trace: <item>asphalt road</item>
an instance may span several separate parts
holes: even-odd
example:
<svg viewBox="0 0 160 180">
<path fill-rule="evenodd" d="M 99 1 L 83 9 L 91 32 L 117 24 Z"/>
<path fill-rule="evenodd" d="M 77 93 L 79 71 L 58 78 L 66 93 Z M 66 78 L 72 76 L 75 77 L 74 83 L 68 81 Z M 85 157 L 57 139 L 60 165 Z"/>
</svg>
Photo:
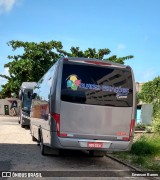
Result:
<svg viewBox="0 0 160 180">
<path fill-rule="evenodd" d="M 92 174 L 96 172 L 95 176 L 99 176 L 100 173 L 102 177 L 98 177 L 92 178 L 94 177 L 85 178 L 75 177 L 69 178 L 65 177 L 61 178 L 61 179 L 122 179 L 126 178 L 129 179 L 132 177 L 127 177 L 128 175 L 129 168 L 110 159 L 106 157 L 90 157 L 86 152 L 78 151 L 73 151 L 65 150 L 61 156 L 42 156 L 40 153 L 40 148 L 37 143 L 32 141 L 29 129 L 25 129 L 21 128 L 17 121 L 17 117 L 9 117 L 0 116 L 0 171 L 44 171 L 46 174 L 48 171 L 52 171 L 50 174 L 56 171 L 62 171 L 55 175 L 57 176 L 61 176 L 60 174 L 64 173 L 64 176 L 75 176 L 75 173 L 77 173 L 77 176 L 85 176 L 85 170 L 87 175 L 92 176 Z M 118 178 L 108 177 L 103 177 L 104 172 L 102 171 L 106 171 L 111 174 L 114 174 Z M 60 179 L 60 178 L 55 178 L 44 178 L 47 179 Z M 67 171 L 69 174 L 65 175 Z"/>
</svg>

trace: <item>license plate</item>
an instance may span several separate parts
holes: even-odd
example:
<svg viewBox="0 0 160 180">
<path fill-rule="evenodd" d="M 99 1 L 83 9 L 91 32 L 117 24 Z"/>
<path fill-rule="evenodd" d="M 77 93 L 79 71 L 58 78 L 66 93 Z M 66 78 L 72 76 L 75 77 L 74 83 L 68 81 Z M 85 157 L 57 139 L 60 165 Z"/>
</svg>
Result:
<svg viewBox="0 0 160 180">
<path fill-rule="evenodd" d="M 99 142 L 88 142 L 87 145 L 89 148 L 103 148 L 103 143 Z"/>
</svg>

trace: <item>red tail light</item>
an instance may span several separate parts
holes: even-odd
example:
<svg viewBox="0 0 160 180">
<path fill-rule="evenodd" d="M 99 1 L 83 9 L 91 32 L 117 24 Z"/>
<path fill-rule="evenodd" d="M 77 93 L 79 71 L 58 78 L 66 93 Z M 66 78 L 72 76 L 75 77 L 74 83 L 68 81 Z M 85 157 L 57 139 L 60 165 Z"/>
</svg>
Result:
<svg viewBox="0 0 160 180">
<path fill-rule="evenodd" d="M 60 114 L 53 113 L 52 116 L 54 119 L 56 123 L 57 135 L 60 136 Z"/>
<path fill-rule="evenodd" d="M 87 63 L 99 65 L 105 65 L 103 66 L 108 65 L 112 65 L 110 63 L 104 62 L 91 61 L 84 61 Z"/>
<path fill-rule="evenodd" d="M 130 140 L 133 135 L 133 132 L 135 124 L 135 120 L 133 119 L 132 118 L 130 125 L 130 129 L 129 138 Z"/>
<path fill-rule="evenodd" d="M 52 116 L 56 123 L 57 135 L 60 136 L 66 137 L 67 135 L 68 134 L 64 134 L 60 133 L 60 114 L 53 113 Z"/>
<path fill-rule="evenodd" d="M 131 120 L 130 127 L 129 137 L 122 137 L 122 140 L 125 141 L 130 141 L 132 136 L 133 136 L 133 132 L 135 124 L 135 120 Z"/>
<path fill-rule="evenodd" d="M 129 141 L 130 140 L 129 137 L 123 137 L 122 140 L 125 141 Z"/>
<path fill-rule="evenodd" d="M 64 61 L 68 61 L 68 58 L 63 58 Z"/>
</svg>

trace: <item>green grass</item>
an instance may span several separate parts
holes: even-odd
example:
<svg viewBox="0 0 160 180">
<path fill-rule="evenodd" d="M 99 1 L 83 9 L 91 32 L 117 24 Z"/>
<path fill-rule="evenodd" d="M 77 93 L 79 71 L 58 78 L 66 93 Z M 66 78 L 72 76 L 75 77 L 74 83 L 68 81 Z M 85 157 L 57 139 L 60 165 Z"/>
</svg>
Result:
<svg viewBox="0 0 160 180">
<path fill-rule="evenodd" d="M 125 152 L 115 153 L 113 154 L 114 156 L 123 160 L 140 168 L 144 170 L 160 170 L 160 136 L 156 135 L 155 135 L 146 134 L 141 137 L 134 143 L 133 144 L 130 152 Z"/>
</svg>

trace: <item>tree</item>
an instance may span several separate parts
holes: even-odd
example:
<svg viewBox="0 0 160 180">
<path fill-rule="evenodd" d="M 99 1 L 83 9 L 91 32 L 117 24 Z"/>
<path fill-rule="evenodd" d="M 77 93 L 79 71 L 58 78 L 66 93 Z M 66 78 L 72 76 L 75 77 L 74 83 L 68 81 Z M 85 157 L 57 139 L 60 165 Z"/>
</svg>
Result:
<svg viewBox="0 0 160 180">
<path fill-rule="evenodd" d="M 138 93 L 138 98 L 143 102 L 148 103 L 152 103 L 154 108 L 154 115 L 155 117 L 157 113 L 160 112 L 160 76 L 157 77 L 153 79 L 153 80 L 146 83 L 142 85 L 142 88 L 140 93 Z"/>
<path fill-rule="evenodd" d="M 115 55 L 108 58 L 104 58 L 104 56 L 108 55 L 111 51 L 107 48 L 103 49 L 99 49 L 97 52 L 95 48 L 88 48 L 87 50 L 83 51 L 78 47 L 71 47 L 71 52 L 66 52 L 63 48 L 62 43 L 59 41 L 42 42 L 38 43 L 32 42 L 15 41 L 11 41 L 7 44 L 13 48 L 13 51 L 19 50 L 23 50 L 22 54 L 20 54 L 12 56 L 8 56 L 8 59 L 12 61 L 4 65 L 4 67 L 8 67 L 10 76 L 8 76 L 0 74 L 0 76 L 8 80 L 8 82 L 4 85 L 2 85 L 2 90 L 0 93 L 0 98 L 9 97 L 11 97 L 11 93 L 15 93 L 17 97 L 19 89 L 22 82 L 32 81 L 37 82 L 50 67 L 52 65 L 61 57 L 67 57 L 65 56 L 74 57 L 78 57 L 95 58 L 99 59 L 108 60 L 119 63 L 124 64 L 125 60 L 133 58 L 133 56 L 129 56 L 117 58 L 117 56 Z"/>
<path fill-rule="evenodd" d="M 108 49 L 107 48 L 103 49 L 99 49 L 98 52 L 97 52 L 95 48 L 89 48 L 83 52 L 83 51 L 78 48 L 80 47 L 71 47 L 71 54 L 70 52 L 69 56 L 74 57 L 80 57 L 91 58 L 95 58 L 99 59 L 106 60 L 118 63 L 124 64 L 124 62 L 125 60 L 133 58 L 133 56 L 131 55 L 123 57 L 116 58 L 118 57 L 115 55 L 112 56 L 108 58 L 104 58 L 104 56 L 109 54 L 111 51 Z"/>
<path fill-rule="evenodd" d="M 158 100 L 159 99 L 160 101 L 160 76 L 157 77 L 153 79 L 153 80 L 146 83 L 142 85 L 142 87 L 141 91 L 138 96 L 139 96 L 140 99 L 144 102 L 148 103 L 152 103 Z"/>
<path fill-rule="evenodd" d="M 62 46 L 61 42 L 53 41 L 47 42 L 49 43 L 43 42 L 38 43 L 32 42 L 12 41 L 11 41 L 7 44 L 12 47 L 14 51 L 18 49 L 22 49 L 23 47 L 23 51 L 22 55 L 20 55 L 8 56 L 8 60 L 13 60 L 5 65 L 4 67 L 8 67 L 10 76 L 8 76 L 0 75 L 2 77 L 7 79 L 9 81 L 4 85 L 2 86 L 2 90 L 0 94 L 1 97 L 10 97 L 13 92 L 17 95 L 21 84 L 26 81 L 38 81 L 52 64 L 54 64 L 59 57 L 67 55 L 62 49 L 63 46 Z"/>
</svg>

